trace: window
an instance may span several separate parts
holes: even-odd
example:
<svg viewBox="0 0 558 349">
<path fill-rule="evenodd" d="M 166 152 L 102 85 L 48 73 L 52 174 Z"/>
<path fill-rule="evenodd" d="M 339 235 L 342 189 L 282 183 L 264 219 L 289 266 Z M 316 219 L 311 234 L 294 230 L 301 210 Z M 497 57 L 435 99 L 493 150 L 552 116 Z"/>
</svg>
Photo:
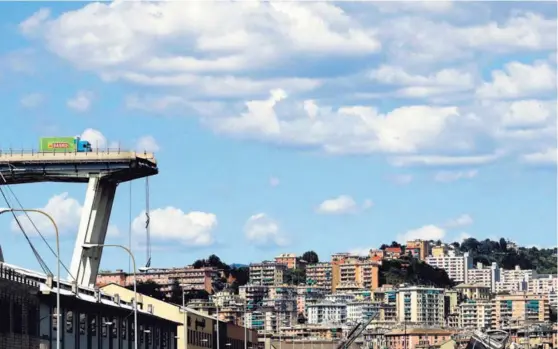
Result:
<svg viewBox="0 0 558 349">
<path fill-rule="evenodd" d="M 142 325 L 139 326 L 139 331 L 138 335 L 140 336 L 140 343 L 144 343 L 144 337 L 145 339 L 144 332 L 144 326 Z"/>
<path fill-rule="evenodd" d="M 81 335 L 85 335 L 86 329 L 86 314 L 82 313 L 80 313 L 79 316 L 79 334 Z"/>
<path fill-rule="evenodd" d="M 55 331 L 57 330 L 58 322 L 58 309 L 55 307 L 54 306 L 52 313 L 53 317 L 52 322 L 52 330 Z"/>
<path fill-rule="evenodd" d="M 126 319 L 122 319 L 121 322 L 121 338 L 125 340 L 127 336 L 127 325 L 128 321 Z"/>
<path fill-rule="evenodd" d="M 132 322 L 130 326 L 130 336 L 129 336 L 131 341 L 134 341 L 135 339 L 135 324 Z"/>
<path fill-rule="evenodd" d="M 66 314 L 66 332 L 69 333 L 73 333 L 73 312 L 71 311 L 67 311 Z"/>
<path fill-rule="evenodd" d="M 96 336 L 97 334 L 97 316 L 96 314 L 92 314 L 91 316 L 90 314 L 90 330 L 91 336 Z"/>
<path fill-rule="evenodd" d="M 118 324 L 117 319 L 116 317 L 112 317 L 112 336 L 113 338 L 117 338 L 118 336 Z"/>
<path fill-rule="evenodd" d="M 101 318 L 102 320 L 101 326 L 102 330 L 102 335 L 103 337 L 107 337 L 108 331 L 108 326 L 107 321 L 108 323 L 108 318 L 104 316 Z"/>
</svg>

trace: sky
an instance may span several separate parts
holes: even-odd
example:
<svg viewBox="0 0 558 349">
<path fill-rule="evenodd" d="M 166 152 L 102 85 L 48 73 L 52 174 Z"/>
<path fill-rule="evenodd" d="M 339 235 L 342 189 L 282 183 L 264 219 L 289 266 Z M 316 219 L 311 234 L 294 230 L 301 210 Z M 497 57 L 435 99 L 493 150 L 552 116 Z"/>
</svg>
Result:
<svg viewBox="0 0 558 349">
<path fill-rule="evenodd" d="M 280 253 L 298 253 L 314 249 L 323 260 L 337 252 L 363 253 L 384 243 L 419 238 L 453 242 L 468 237 L 497 239 L 504 237 L 525 246 L 556 247 L 556 4 L 540 2 L 217 2 L 99 2 L 0 2 L 0 57 L 1 149 L 37 149 L 40 136 L 80 136 L 102 150 L 106 147 L 155 152 L 161 173 L 149 179 L 150 225 L 153 267 L 183 266 L 214 253 L 229 263 L 247 263 L 270 259 Z M 62 261 L 69 267 L 86 188 L 83 184 L 42 183 L 11 186 L 24 207 L 41 208 L 53 215 L 61 228 Z M 131 245 L 139 265 L 146 263 L 146 185 L 144 179 L 118 186 L 106 243 Z M 0 218 L 1 244 L 6 262 L 39 270 L 30 248 L 12 218 L 3 214 Z M 129 268 L 129 258 L 120 250 L 106 248 L 101 263 L 103 269 Z M 53 271 L 56 259 L 26 221 L 31 240 Z M 46 221 L 31 217 L 53 247 L 53 230 Z"/>
</svg>

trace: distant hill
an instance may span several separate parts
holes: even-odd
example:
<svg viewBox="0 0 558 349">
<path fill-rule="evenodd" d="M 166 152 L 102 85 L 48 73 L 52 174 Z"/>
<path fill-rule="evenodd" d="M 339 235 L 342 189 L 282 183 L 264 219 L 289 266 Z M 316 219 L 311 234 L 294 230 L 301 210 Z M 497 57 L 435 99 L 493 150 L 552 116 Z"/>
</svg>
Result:
<svg viewBox="0 0 558 349">
<path fill-rule="evenodd" d="M 245 264 L 237 263 L 233 263 L 229 265 L 231 266 L 229 267 L 234 268 L 249 267 L 249 265 Z"/>
</svg>

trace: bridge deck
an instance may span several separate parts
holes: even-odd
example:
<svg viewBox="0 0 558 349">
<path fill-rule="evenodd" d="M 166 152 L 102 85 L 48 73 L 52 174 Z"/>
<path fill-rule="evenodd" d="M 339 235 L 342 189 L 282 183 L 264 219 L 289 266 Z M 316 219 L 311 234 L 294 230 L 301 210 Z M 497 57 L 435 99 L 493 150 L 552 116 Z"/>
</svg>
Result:
<svg viewBox="0 0 558 349">
<path fill-rule="evenodd" d="M 87 182 L 91 175 L 101 175 L 110 181 L 121 182 L 158 174 L 157 162 L 153 153 L 144 153 L 124 151 L 105 151 L 56 153 L 52 152 L 14 152 L 0 152 L 0 171 L 8 184 L 52 181 L 50 182 L 76 182 L 80 183 Z M 7 184 L 0 179 L 0 185 Z"/>
</svg>

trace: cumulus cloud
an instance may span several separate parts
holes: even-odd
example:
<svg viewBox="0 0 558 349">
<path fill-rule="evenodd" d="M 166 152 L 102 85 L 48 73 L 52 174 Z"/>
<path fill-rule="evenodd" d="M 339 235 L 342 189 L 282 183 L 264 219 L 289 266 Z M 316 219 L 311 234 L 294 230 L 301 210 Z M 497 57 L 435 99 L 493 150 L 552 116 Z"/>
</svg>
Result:
<svg viewBox="0 0 558 349">
<path fill-rule="evenodd" d="M 397 240 L 401 243 L 411 240 L 419 239 L 424 240 L 443 240 L 447 232 L 442 228 L 436 225 L 430 224 L 431 225 L 426 225 L 419 228 L 410 230 L 402 234 L 398 235 Z"/>
<path fill-rule="evenodd" d="M 150 232 L 151 236 L 154 240 L 165 241 L 174 241 L 190 247 L 200 247 L 212 245 L 215 241 L 213 233 L 218 223 L 216 215 L 212 213 L 194 211 L 186 213 L 179 209 L 171 206 L 156 209 L 150 211 Z M 135 234 L 145 234 L 145 211 L 144 211 L 134 219 L 132 223 L 132 229 Z"/>
<path fill-rule="evenodd" d="M 281 230 L 278 222 L 264 213 L 260 213 L 250 216 L 244 225 L 244 232 L 246 240 L 253 245 L 262 247 L 275 246 L 284 246 L 288 245 L 288 240 L 285 234 Z"/>
<path fill-rule="evenodd" d="M 360 207 L 357 203 L 351 196 L 345 195 L 341 195 L 335 198 L 325 200 L 317 207 L 316 211 L 321 214 L 339 214 L 356 213 L 360 210 L 365 210 L 373 206 L 373 202 L 369 199 L 364 200 L 364 201 Z"/>
<path fill-rule="evenodd" d="M 447 222 L 446 221 L 445 227 L 450 228 L 458 228 L 468 226 L 472 224 L 473 224 L 473 220 L 471 216 L 467 214 L 463 214 L 458 217 L 454 219 L 452 219 Z"/>
<path fill-rule="evenodd" d="M 94 148 L 104 148 L 108 145 L 107 140 L 105 136 L 99 131 L 95 129 L 89 128 L 88 128 L 81 134 L 80 138 L 87 141 L 91 143 L 93 149 Z"/>
<path fill-rule="evenodd" d="M 538 93 L 553 91 L 556 86 L 556 71 L 546 62 L 537 62 L 532 65 L 516 62 L 511 62 L 505 65 L 504 70 L 497 70 L 492 72 L 492 81 L 483 83 L 476 91 L 477 95 L 482 98 L 515 98 L 528 97 Z"/>
<path fill-rule="evenodd" d="M 362 256 L 368 256 L 370 251 L 373 248 L 371 247 L 358 247 L 356 248 L 350 249 L 349 252 L 351 255 Z"/>
<path fill-rule="evenodd" d="M 434 179 L 435 181 L 440 182 L 453 182 L 462 179 L 470 179 L 476 177 L 478 173 L 478 170 L 469 170 L 465 171 L 440 171 L 435 174 Z"/>
<path fill-rule="evenodd" d="M 556 165 L 557 161 L 557 157 L 558 157 L 556 148 L 548 148 L 541 151 L 522 155 L 522 161 L 529 164 L 538 165 Z"/>
<path fill-rule="evenodd" d="M 67 101 L 68 108 L 72 109 L 78 112 L 84 112 L 89 110 L 92 104 L 94 96 L 92 92 L 88 91 L 78 91 L 76 95 L 72 98 Z"/>
<path fill-rule="evenodd" d="M 66 234 L 71 233 L 76 234 L 79 226 L 83 207 L 77 199 L 71 197 L 66 191 L 62 193 L 55 195 L 49 199 L 45 206 L 37 209 L 45 212 L 51 216 L 57 224 L 60 234 Z M 36 233 L 33 223 L 43 235 L 54 235 L 55 231 L 52 222 L 41 213 L 29 213 L 32 223 L 25 214 L 18 214 L 18 219 L 26 233 L 33 235 Z M 107 237 L 115 237 L 119 235 L 119 229 L 114 225 L 110 224 L 107 229 Z M 20 230 L 19 226 L 14 219 L 11 223 L 11 230 L 19 232 Z"/>
<path fill-rule="evenodd" d="M 137 142 L 136 147 L 137 151 L 139 151 L 156 152 L 160 150 L 160 148 L 157 142 L 153 136 L 148 135 L 140 138 Z"/>
<path fill-rule="evenodd" d="M 45 99 L 43 95 L 39 93 L 31 93 L 33 94 L 28 94 L 24 96 L 20 99 L 20 104 L 25 108 L 31 109 L 39 106 L 43 103 Z"/>
</svg>

